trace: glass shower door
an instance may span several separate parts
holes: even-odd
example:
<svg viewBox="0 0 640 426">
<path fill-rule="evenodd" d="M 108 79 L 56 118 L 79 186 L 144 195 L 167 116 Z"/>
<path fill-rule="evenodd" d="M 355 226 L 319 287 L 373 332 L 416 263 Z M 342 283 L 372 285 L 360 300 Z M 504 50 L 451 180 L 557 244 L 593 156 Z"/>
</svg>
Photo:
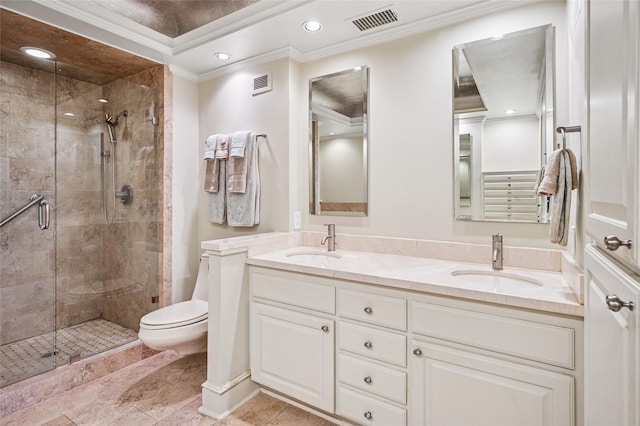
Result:
<svg viewBox="0 0 640 426">
<path fill-rule="evenodd" d="M 39 226 L 39 201 L 1 226 L 0 233 L 0 386 L 5 386 L 55 367 L 55 339 L 56 285 L 55 281 L 56 237 L 53 227 L 43 230 Z M 4 221 L 29 203 L 34 196 L 41 196 L 54 206 L 55 176 L 55 113 L 56 71 L 54 62 L 39 63 L 37 68 L 2 61 L 0 77 L 1 122 L 0 130 L 0 219 Z"/>
</svg>

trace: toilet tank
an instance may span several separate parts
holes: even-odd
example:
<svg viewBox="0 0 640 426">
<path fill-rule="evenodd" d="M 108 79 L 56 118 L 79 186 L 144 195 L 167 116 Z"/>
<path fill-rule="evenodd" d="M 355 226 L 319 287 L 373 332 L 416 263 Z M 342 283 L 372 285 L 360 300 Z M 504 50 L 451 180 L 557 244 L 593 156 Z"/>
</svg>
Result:
<svg viewBox="0 0 640 426">
<path fill-rule="evenodd" d="M 208 280 L 209 258 L 209 254 L 203 253 L 200 258 L 200 261 L 198 273 L 192 297 L 191 299 L 193 300 L 197 299 L 201 300 L 208 301 Z"/>
</svg>

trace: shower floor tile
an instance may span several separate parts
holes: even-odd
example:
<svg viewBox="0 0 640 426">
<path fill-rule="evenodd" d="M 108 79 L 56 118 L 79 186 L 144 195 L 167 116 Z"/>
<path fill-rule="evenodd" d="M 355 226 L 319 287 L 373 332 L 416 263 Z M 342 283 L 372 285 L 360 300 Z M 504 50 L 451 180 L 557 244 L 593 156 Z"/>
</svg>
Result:
<svg viewBox="0 0 640 426">
<path fill-rule="evenodd" d="M 0 346 L 0 388 L 56 367 L 68 364 L 71 356 L 79 356 L 83 358 L 96 354 L 137 339 L 137 332 L 103 319 L 97 319 L 62 329 L 57 331 L 57 339 L 53 332 Z"/>
</svg>

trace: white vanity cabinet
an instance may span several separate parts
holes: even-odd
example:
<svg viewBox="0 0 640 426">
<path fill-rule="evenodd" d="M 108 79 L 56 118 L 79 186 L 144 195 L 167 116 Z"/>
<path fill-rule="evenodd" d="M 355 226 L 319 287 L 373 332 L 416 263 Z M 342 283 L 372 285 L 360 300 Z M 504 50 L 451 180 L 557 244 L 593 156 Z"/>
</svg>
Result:
<svg viewBox="0 0 640 426">
<path fill-rule="evenodd" d="M 624 242 L 631 241 L 630 246 L 611 246 L 607 253 L 640 272 L 640 175 L 638 171 L 640 164 L 640 68 L 640 2 L 624 1 L 589 1 L 589 125 L 588 129 L 589 161 L 587 196 L 588 210 L 584 228 L 600 247 L 605 247 L 604 237 L 613 236 Z M 582 132 L 587 132 L 583 125 Z"/>
<path fill-rule="evenodd" d="M 407 360 L 406 350 L 407 302 L 405 298 L 389 296 L 368 291 L 354 290 L 341 287 L 338 292 L 337 373 L 336 414 L 356 423 L 368 425 L 406 426 L 407 380 L 406 364 Z"/>
<path fill-rule="evenodd" d="M 640 421 L 640 311 L 640 277 L 632 274 L 616 265 L 597 249 L 588 245 L 585 251 L 585 328 L 586 332 L 585 369 L 585 396 L 586 424 L 594 426 L 607 424 L 616 425 L 638 425 Z"/>
<path fill-rule="evenodd" d="M 582 425 L 582 362 L 583 326 L 579 318 L 434 295 L 401 289 L 322 277 L 251 265 L 251 378 L 260 384 L 355 424 L 397 426 L 437 424 L 546 425 Z"/>
<path fill-rule="evenodd" d="M 412 302 L 410 308 L 412 338 L 410 346 L 410 424 L 569 425 L 579 424 L 576 419 L 577 414 L 576 379 L 581 380 L 575 366 L 582 361 L 576 358 L 575 346 L 581 343 L 582 322 L 575 319 L 546 315 L 440 298 L 431 298 L 426 300 Z"/>
<path fill-rule="evenodd" d="M 335 287 L 323 284 L 321 279 L 315 279 L 299 274 L 282 274 L 269 270 L 251 268 L 250 276 L 251 290 L 250 317 L 250 357 L 251 377 L 253 381 L 321 409 L 330 412 L 334 412 L 334 363 L 335 357 L 334 322 L 331 315 L 335 313 Z"/>
</svg>

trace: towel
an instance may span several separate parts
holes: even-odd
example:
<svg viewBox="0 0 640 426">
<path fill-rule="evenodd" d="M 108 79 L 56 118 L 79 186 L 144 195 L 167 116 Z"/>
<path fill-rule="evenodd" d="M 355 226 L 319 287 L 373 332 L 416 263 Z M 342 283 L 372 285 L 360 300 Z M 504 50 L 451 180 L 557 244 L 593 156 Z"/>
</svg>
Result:
<svg viewBox="0 0 640 426">
<path fill-rule="evenodd" d="M 247 165 L 248 161 L 244 154 L 247 142 L 250 132 L 236 132 L 233 136 L 227 164 L 228 169 L 227 174 L 227 189 L 229 193 L 238 193 L 242 194 L 246 192 L 247 170 Z M 237 154 L 240 150 L 242 155 L 234 155 L 233 153 L 235 149 Z"/>
<path fill-rule="evenodd" d="M 231 138 L 229 135 L 219 135 L 216 142 L 215 155 L 215 159 L 228 159 L 229 142 Z"/>
<path fill-rule="evenodd" d="M 574 187 L 573 177 L 574 173 L 573 164 L 575 164 L 575 157 L 571 158 L 571 154 L 569 150 L 563 150 L 559 162 L 557 188 L 551 199 L 550 242 L 558 244 L 562 246 L 567 246 L 570 220 L 571 198 L 571 192 Z"/>
<path fill-rule="evenodd" d="M 245 153 L 245 148 L 250 136 L 250 131 L 238 131 L 233 134 L 230 146 L 229 157 L 244 157 Z"/>
<path fill-rule="evenodd" d="M 544 168 L 544 175 L 537 188 L 537 195 L 547 196 L 551 196 L 555 194 L 558 188 L 559 177 L 561 165 L 561 160 L 564 154 L 568 154 L 568 161 L 566 165 L 567 169 L 571 176 L 571 189 L 578 189 L 578 176 L 576 159 L 574 153 L 569 149 L 559 149 L 554 151 L 550 154 L 546 165 Z"/>
<path fill-rule="evenodd" d="M 216 162 L 219 163 L 219 190 L 216 192 L 207 192 L 208 202 L 208 220 L 213 223 L 219 224 L 223 224 L 226 219 L 226 160 L 216 159 L 212 161 L 208 159 L 207 163 L 211 162 L 212 163 Z"/>
<path fill-rule="evenodd" d="M 204 161 L 206 161 L 205 175 L 205 179 L 204 188 L 205 192 L 217 193 L 219 190 L 219 186 L 220 164 L 221 160 L 217 159 L 212 160 L 208 159 Z"/>
<path fill-rule="evenodd" d="M 205 160 L 209 159 L 214 160 L 215 156 L 216 143 L 219 135 L 217 134 L 213 134 L 208 137 L 205 142 L 204 158 Z"/>
<path fill-rule="evenodd" d="M 245 156 L 246 158 L 246 189 L 244 193 L 232 193 L 230 191 L 227 195 L 227 221 L 230 226 L 238 226 L 247 227 L 259 224 L 260 220 L 260 180 L 258 162 L 258 146 L 255 134 L 251 134 L 246 146 Z"/>
</svg>

